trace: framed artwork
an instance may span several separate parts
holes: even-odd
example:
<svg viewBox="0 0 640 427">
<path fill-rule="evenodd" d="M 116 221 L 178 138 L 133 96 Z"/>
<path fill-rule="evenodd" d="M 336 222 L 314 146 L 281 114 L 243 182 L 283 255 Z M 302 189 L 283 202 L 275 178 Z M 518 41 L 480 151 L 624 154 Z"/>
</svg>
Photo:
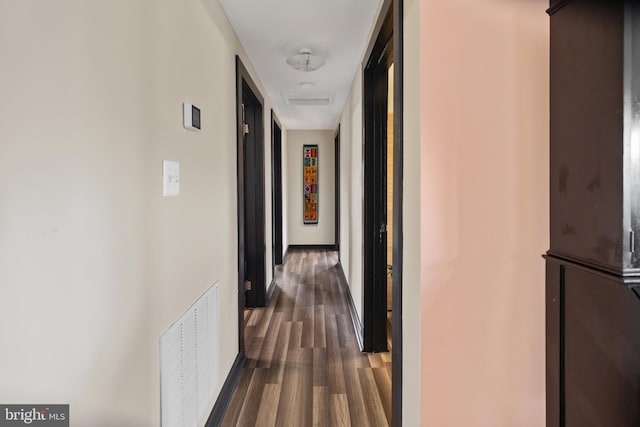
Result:
<svg viewBox="0 0 640 427">
<path fill-rule="evenodd" d="M 318 224 L 318 145 L 309 145 L 305 144 L 303 147 L 303 220 L 304 224 Z"/>
</svg>

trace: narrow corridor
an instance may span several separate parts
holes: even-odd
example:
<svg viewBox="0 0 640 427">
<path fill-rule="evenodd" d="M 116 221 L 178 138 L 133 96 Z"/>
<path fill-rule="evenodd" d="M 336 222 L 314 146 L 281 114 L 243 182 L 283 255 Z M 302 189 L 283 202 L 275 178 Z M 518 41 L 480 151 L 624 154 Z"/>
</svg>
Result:
<svg viewBox="0 0 640 427">
<path fill-rule="evenodd" d="M 391 414 L 391 353 L 366 354 L 359 351 L 344 290 L 340 280 L 337 253 L 326 251 L 292 251 L 281 271 L 276 273 L 276 285 L 269 307 L 253 310 L 246 319 L 245 338 L 247 359 L 237 387 L 224 418 L 223 426 L 389 426 Z"/>
</svg>

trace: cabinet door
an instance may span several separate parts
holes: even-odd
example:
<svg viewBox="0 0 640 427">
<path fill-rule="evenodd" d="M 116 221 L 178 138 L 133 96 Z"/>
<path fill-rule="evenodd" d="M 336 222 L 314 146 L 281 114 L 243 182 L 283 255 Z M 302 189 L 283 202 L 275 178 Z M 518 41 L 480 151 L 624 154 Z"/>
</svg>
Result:
<svg viewBox="0 0 640 427">
<path fill-rule="evenodd" d="M 618 272 L 625 269 L 623 251 L 629 231 L 623 237 L 624 109 L 623 69 L 624 65 L 624 19 L 625 13 L 623 1 L 574 0 L 551 15 L 550 133 L 551 143 L 550 154 L 551 254 Z"/>
<path fill-rule="evenodd" d="M 582 268 L 565 267 L 564 312 L 564 360 L 565 414 L 567 427 L 611 426 L 628 427 L 640 426 L 640 299 L 620 281 Z"/>
</svg>

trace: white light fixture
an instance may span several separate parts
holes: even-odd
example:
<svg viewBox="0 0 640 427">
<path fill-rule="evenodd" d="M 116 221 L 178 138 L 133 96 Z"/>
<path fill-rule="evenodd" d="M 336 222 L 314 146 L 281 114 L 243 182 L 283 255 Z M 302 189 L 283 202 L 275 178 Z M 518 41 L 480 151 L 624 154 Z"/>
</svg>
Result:
<svg viewBox="0 0 640 427">
<path fill-rule="evenodd" d="M 323 106 L 332 105 L 334 101 L 334 94 L 330 92 L 306 91 L 294 92 L 283 92 L 282 94 L 286 105 L 291 106 Z"/>
<path fill-rule="evenodd" d="M 324 65 L 325 61 L 322 57 L 318 55 L 314 55 L 311 49 L 307 48 L 302 48 L 298 50 L 298 54 L 292 56 L 288 58 L 286 62 L 294 69 L 299 71 L 306 72 L 314 71 L 320 68 Z"/>
<path fill-rule="evenodd" d="M 302 82 L 298 84 L 300 85 L 299 86 L 304 89 L 312 89 L 314 86 L 315 88 L 315 83 L 311 82 Z"/>
</svg>

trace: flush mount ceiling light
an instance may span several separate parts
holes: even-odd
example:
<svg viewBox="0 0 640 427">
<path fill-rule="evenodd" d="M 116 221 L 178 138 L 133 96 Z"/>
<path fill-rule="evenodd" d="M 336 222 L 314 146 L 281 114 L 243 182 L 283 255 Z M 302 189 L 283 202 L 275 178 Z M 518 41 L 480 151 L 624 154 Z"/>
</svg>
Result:
<svg viewBox="0 0 640 427">
<path fill-rule="evenodd" d="M 304 72 L 309 72 L 314 71 L 320 68 L 324 65 L 325 61 L 322 57 L 318 55 L 314 55 L 311 49 L 307 48 L 301 48 L 296 55 L 290 56 L 286 61 L 289 66 L 296 70 Z"/>
<path fill-rule="evenodd" d="M 286 106 L 327 106 L 333 104 L 335 95 L 330 92 L 320 92 L 314 91 L 310 92 L 305 90 L 301 92 L 284 92 L 282 93 Z"/>
<path fill-rule="evenodd" d="M 298 84 L 300 85 L 299 86 L 304 89 L 310 89 L 314 87 L 315 87 L 315 83 L 311 82 L 302 82 Z"/>
</svg>

